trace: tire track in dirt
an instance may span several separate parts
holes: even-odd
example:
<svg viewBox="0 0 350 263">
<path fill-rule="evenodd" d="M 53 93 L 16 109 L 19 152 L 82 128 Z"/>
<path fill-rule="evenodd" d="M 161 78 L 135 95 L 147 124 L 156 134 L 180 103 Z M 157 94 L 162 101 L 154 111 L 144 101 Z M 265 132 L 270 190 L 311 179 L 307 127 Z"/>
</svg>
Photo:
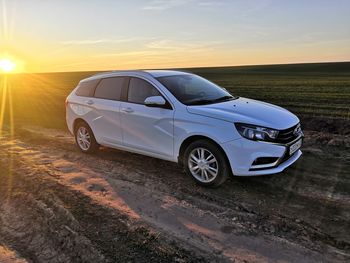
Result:
<svg viewBox="0 0 350 263">
<path fill-rule="evenodd" d="M 72 143 L 72 139 L 63 134 L 55 134 L 45 131 L 44 138 L 35 131 L 27 132 L 25 139 L 30 145 L 17 141 L 12 149 L 13 153 L 19 155 L 27 167 L 35 168 L 40 172 L 49 174 L 63 184 L 90 197 L 97 202 L 118 210 L 135 219 L 141 218 L 156 227 L 178 239 L 200 249 L 212 251 L 217 254 L 217 258 L 242 259 L 238 256 L 243 254 L 248 261 L 275 259 L 302 261 L 307 259 L 317 261 L 318 254 L 298 247 L 302 245 L 320 251 L 326 249 L 325 260 L 330 254 L 339 258 L 348 257 L 348 235 L 343 243 L 336 244 L 331 235 L 308 222 L 312 217 L 300 217 L 292 213 L 301 213 L 310 206 L 329 200 L 329 207 L 324 210 L 329 211 L 341 198 L 318 196 L 308 194 L 309 181 L 303 179 L 305 189 L 300 190 L 297 175 L 303 168 L 296 167 L 292 171 L 293 181 L 283 187 L 288 178 L 280 176 L 250 179 L 234 178 L 220 190 L 206 189 L 198 187 L 182 173 L 180 168 L 174 164 L 142 156 L 107 149 L 103 149 L 97 156 L 88 156 L 78 153 Z M 341 215 L 345 211 L 341 208 L 338 216 L 341 224 L 346 224 L 347 216 Z M 271 208 L 268 202 L 278 200 L 282 195 L 285 200 L 276 202 Z M 32 151 L 37 152 L 29 158 L 25 156 Z M 286 253 L 287 246 L 293 253 Z M 340 173 L 347 169 L 342 167 Z M 298 201 L 291 204 L 290 200 Z M 273 243 L 274 250 L 270 251 Z"/>
<path fill-rule="evenodd" d="M 51 157 L 37 150 L 31 149 L 20 141 L 1 142 L 0 167 L 0 262 L 15 258 L 17 252 L 30 262 L 114 262 L 118 261 L 127 262 L 204 262 L 203 258 L 179 247 L 176 243 L 171 243 L 150 228 L 145 228 L 142 222 L 138 223 L 128 215 L 124 215 L 95 202 L 91 202 L 90 198 L 84 195 L 79 191 L 72 191 L 69 186 L 58 183 L 60 173 L 52 169 L 50 174 L 41 168 L 51 164 Z M 67 170 L 59 163 L 57 170 L 67 173 L 74 171 L 74 169 Z M 12 248 L 4 250 L 2 244 Z M 12 166 L 17 169 L 7 170 Z M 33 167 L 31 162 L 37 163 Z"/>
<path fill-rule="evenodd" d="M 349 228 L 349 211 L 350 171 L 349 153 L 345 159 L 333 157 L 334 150 L 316 148 L 322 154 L 314 155 L 311 150 L 306 149 L 302 160 L 282 174 L 252 178 L 235 178 L 225 185 L 218 191 L 195 186 L 189 178 L 185 177 L 180 168 L 175 164 L 134 154 L 105 149 L 91 159 L 89 166 L 99 172 L 103 171 L 111 176 L 117 175 L 124 180 L 130 180 L 134 183 L 147 183 L 156 189 L 161 191 L 159 181 L 165 186 L 174 186 L 180 191 L 172 191 L 181 199 L 187 199 L 193 196 L 195 205 L 201 205 L 203 200 L 209 200 L 211 204 L 215 203 L 224 209 L 230 209 L 235 208 L 235 212 L 257 211 L 253 214 L 263 217 L 252 223 L 259 223 L 271 215 L 275 217 L 271 223 L 275 223 L 276 215 L 281 218 L 281 228 L 285 228 L 286 220 L 291 220 L 290 224 L 299 229 L 298 236 L 305 231 L 304 227 L 310 227 L 309 232 L 317 234 L 314 239 L 320 238 L 337 247 L 343 249 L 348 247 L 349 237 L 341 226 Z M 80 162 L 75 147 L 72 147 L 71 139 L 61 132 L 60 138 L 65 137 L 67 143 L 59 146 L 72 154 L 68 157 Z M 138 178 L 130 178 L 131 172 L 123 170 L 118 174 L 123 167 L 133 168 L 133 175 L 143 176 Z M 99 162 L 104 163 L 103 168 L 98 163 L 94 168 L 93 163 L 96 157 L 100 157 Z M 315 220 L 315 213 L 319 216 L 319 220 Z M 332 236 L 337 236 L 340 238 L 335 240 Z M 339 154 L 337 147 L 334 151 Z M 326 182 L 320 178 L 327 178 Z M 45 130 L 46 135 L 51 133 Z M 310 237 L 303 237 L 301 241 L 305 239 Z M 244 223 L 248 218 L 243 218 Z M 314 226 L 321 228 L 316 230 Z M 333 228 L 328 226 L 339 226 Z M 329 152 L 330 156 L 325 154 Z M 307 138 L 306 142 L 311 139 Z"/>
<path fill-rule="evenodd" d="M 272 252 L 264 240 L 259 238 L 249 238 L 242 236 L 227 235 L 223 232 L 215 217 L 208 215 L 184 202 L 162 193 L 157 194 L 141 185 L 134 185 L 129 182 L 125 182 L 121 180 L 108 180 L 108 175 L 97 173 L 87 168 L 73 163 L 62 158 L 58 155 L 53 155 L 37 150 L 31 150 L 30 156 L 22 155 L 21 152 L 28 152 L 29 147 L 18 141 L 11 142 L 16 147 L 10 147 L 10 154 L 19 156 L 23 167 L 29 167 L 38 174 L 48 174 L 52 176 L 62 184 L 72 188 L 88 196 L 99 204 L 106 205 L 123 213 L 133 219 L 143 219 L 174 237 L 187 242 L 198 249 L 214 252 L 220 260 L 231 259 L 257 261 L 264 261 L 275 258 L 289 259 L 292 256 L 282 247 Z M 44 258 L 44 260 L 51 260 L 59 255 L 49 252 L 51 258 Z M 4 211 L 9 211 L 11 207 L 3 207 Z M 44 230 L 38 230 L 34 233 L 47 232 Z M 6 230 L 6 220 L 3 224 Z M 9 214 L 12 215 L 15 213 L 10 211 Z M 28 235 L 32 237 L 34 232 Z M 40 159 L 45 160 L 40 163 Z M 20 207 L 20 212 L 24 209 Z M 297 248 L 292 249 L 296 252 Z M 243 256 L 243 259 L 238 257 Z M 22 232 L 18 230 L 15 232 Z"/>
</svg>

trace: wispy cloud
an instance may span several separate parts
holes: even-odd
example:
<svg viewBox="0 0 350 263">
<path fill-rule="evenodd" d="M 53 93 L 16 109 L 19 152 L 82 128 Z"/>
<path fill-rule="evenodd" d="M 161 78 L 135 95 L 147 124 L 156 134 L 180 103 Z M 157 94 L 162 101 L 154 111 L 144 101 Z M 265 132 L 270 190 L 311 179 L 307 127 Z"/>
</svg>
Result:
<svg viewBox="0 0 350 263">
<path fill-rule="evenodd" d="M 149 40 L 149 38 L 138 38 L 134 37 L 132 38 L 112 39 L 107 38 L 99 39 L 85 39 L 73 40 L 69 40 L 61 41 L 60 44 L 65 45 L 88 45 L 105 44 L 109 44 L 107 43 L 114 44 L 118 44 L 131 42 L 143 40 Z"/>
<path fill-rule="evenodd" d="M 151 41 L 142 45 L 138 47 L 138 50 L 132 51 L 123 51 L 123 50 L 112 52 L 96 54 L 92 57 L 99 58 L 110 57 L 124 59 L 127 57 L 132 59 L 136 58 L 151 59 L 177 55 L 180 54 L 187 56 L 189 54 L 207 53 L 217 49 L 216 48 L 221 45 L 226 43 L 222 42 L 186 42 L 182 42 L 174 40 L 166 39 L 158 39 L 160 40 Z"/>
<path fill-rule="evenodd" d="M 196 41 L 179 41 L 167 39 L 160 39 L 162 40 L 158 40 L 152 41 L 146 44 L 146 48 L 152 49 L 155 50 L 174 50 L 172 51 L 184 50 L 191 51 L 200 49 L 200 50 L 212 48 L 221 44 L 223 44 L 223 42 L 217 41 L 209 41 L 204 42 Z"/>
<path fill-rule="evenodd" d="M 169 9 L 175 7 L 182 6 L 193 2 L 197 0 L 153 0 L 147 5 L 142 8 L 142 9 L 147 10 L 164 10 Z"/>
<path fill-rule="evenodd" d="M 206 1 L 198 1 L 198 5 L 201 7 L 211 8 L 214 7 L 222 6 L 228 3 L 223 1 L 208 0 Z"/>
<path fill-rule="evenodd" d="M 222 7 L 226 5 L 231 5 L 236 7 L 242 12 L 247 12 L 246 8 L 248 8 L 248 12 L 256 11 L 270 4 L 272 0 L 233 0 L 229 1 L 219 0 L 152 0 L 141 8 L 145 10 L 158 11 L 165 10 L 182 6 L 187 5 L 192 5 L 203 10 L 212 10 L 216 7 Z"/>
<path fill-rule="evenodd" d="M 156 56 L 160 54 L 158 53 L 153 51 L 145 50 L 139 50 L 141 51 L 123 52 L 105 53 L 103 53 L 94 55 L 93 57 L 99 58 L 100 57 L 139 57 L 152 56 Z"/>
<path fill-rule="evenodd" d="M 160 40 L 152 41 L 146 44 L 147 49 L 148 48 L 155 49 L 169 50 L 186 49 L 199 47 L 198 44 L 194 43 L 189 43 L 176 41 L 165 39 Z"/>
</svg>

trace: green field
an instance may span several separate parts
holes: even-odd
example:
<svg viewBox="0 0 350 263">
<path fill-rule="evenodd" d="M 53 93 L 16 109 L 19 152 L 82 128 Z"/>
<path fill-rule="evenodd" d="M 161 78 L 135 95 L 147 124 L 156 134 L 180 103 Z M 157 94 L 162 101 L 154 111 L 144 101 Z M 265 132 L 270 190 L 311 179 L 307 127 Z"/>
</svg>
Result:
<svg viewBox="0 0 350 263">
<path fill-rule="evenodd" d="M 342 63 L 297 64 L 289 65 L 248 66 L 234 67 L 202 68 L 185 69 L 185 70 L 198 74 L 211 80 L 224 87 L 236 95 L 270 102 L 284 107 L 299 115 L 350 119 L 350 62 Z M 65 128 L 65 111 L 64 102 L 66 97 L 81 79 L 96 73 L 97 72 L 69 72 L 63 73 L 23 74 L 16 75 L 0 76 L 0 100 L 5 124 L 9 124 L 12 114 L 15 125 L 30 124 L 63 129 Z"/>
</svg>

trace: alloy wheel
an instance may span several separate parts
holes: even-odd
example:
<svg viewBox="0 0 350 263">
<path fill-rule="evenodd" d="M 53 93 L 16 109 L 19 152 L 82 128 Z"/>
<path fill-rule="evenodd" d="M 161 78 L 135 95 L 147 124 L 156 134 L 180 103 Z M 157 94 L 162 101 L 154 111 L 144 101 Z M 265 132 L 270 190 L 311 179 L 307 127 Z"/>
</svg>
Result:
<svg viewBox="0 0 350 263">
<path fill-rule="evenodd" d="M 91 137 L 87 128 L 83 127 L 79 127 L 79 129 L 77 131 L 77 141 L 80 148 L 85 151 L 89 150 L 89 149 L 91 145 Z"/>
<path fill-rule="evenodd" d="M 191 173 L 197 180 L 203 183 L 209 183 L 213 181 L 217 177 L 219 169 L 218 162 L 216 158 L 213 153 L 211 153 L 208 149 L 200 147 L 201 148 L 197 148 L 193 149 L 189 155 L 188 160 L 188 166 Z"/>
</svg>

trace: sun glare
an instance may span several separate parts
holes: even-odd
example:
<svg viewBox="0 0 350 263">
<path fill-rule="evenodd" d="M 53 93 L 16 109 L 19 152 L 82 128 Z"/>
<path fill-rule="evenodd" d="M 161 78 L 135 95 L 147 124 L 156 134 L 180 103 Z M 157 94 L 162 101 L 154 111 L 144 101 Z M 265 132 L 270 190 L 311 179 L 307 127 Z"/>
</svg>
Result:
<svg viewBox="0 0 350 263">
<path fill-rule="evenodd" d="M 15 70 L 16 66 L 15 62 L 12 61 L 8 59 L 0 59 L 0 71 L 7 73 L 13 72 Z"/>
</svg>

